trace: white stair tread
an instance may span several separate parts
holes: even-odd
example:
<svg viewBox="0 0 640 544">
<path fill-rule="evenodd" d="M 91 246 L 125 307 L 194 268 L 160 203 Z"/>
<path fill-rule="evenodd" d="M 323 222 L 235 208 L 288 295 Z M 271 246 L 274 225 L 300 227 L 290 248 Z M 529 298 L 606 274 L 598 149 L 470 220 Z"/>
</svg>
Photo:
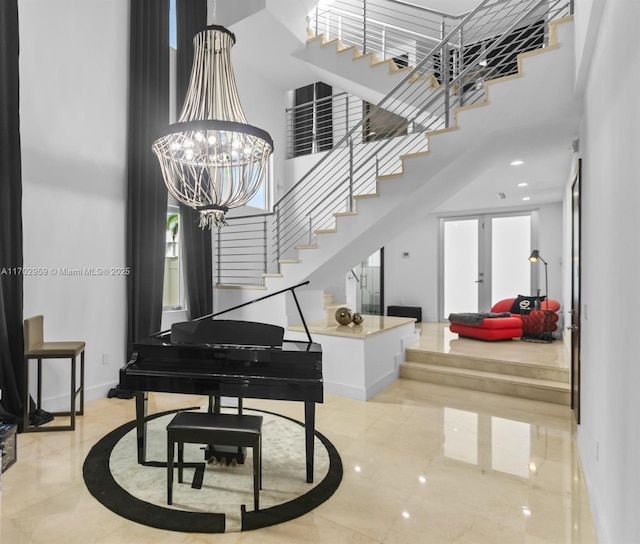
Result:
<svg viewBox="0 0 640 544">
<path fill-rule="evenodd" d="M 419 371 L 432 372 L 443 374 L 447 374 L 465 377 L 497 381 L 504 383 L 509 383 L 534 387 L 566 391 L 570 391 L 570 384 L 562 382 L 542 379 L 516 376 L 463 368 L 458 368 L 454 367 L 417 362 L 406 361 L 403 366 Z"/>
<path fill-rule="evenodd" d="M 456 368 L 466 368 L 490 372 L 477 367 L 484 364 L 498 366 L 503 369 L 502 374 L 512 374 L 518 376 L 530 369 L 534 371 L 541 371 L 564 375 L 567 382 L 570 380 L 570 369 L 553 365 L 548 365 L 537 363 L 529 363 L 521 361 L 514 361 L 502 359 L 492 359 L 488 357 L 481 357 L 458 353 L 445 353 L 420 349 L 407 348 L 405 352 L 406 361 L 421 364 L 438 364 L 434 361 L 458 361 L 460 364 L 453 364 L 445 363 L 440 366 Z M 431 361 L 425 361 L 424 358 L 429 358 Z"/>
</svg>

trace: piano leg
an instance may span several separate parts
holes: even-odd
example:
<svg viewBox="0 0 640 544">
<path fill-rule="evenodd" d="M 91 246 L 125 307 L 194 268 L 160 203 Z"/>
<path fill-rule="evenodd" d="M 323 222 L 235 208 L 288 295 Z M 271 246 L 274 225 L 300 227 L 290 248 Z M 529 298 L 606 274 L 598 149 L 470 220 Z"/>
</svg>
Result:
<svg viewBox="0 0 640 544">
<path fill-rule="evenodd" d="M 305 436 L 306 458 L 306 467 L 307 483 L 312 483 L 314 474 L 314 446 L 315 424 L 315 402 L 305 402 Z"/>
<path fill-rule="evenodd" d="M 148 398 L 148 393 L 138 391 L 136 394 L 136 427 L 137 439 L 138 461 L 139 464 L 144 464 L 146 460 L 146 421 Z"/>
</svg>

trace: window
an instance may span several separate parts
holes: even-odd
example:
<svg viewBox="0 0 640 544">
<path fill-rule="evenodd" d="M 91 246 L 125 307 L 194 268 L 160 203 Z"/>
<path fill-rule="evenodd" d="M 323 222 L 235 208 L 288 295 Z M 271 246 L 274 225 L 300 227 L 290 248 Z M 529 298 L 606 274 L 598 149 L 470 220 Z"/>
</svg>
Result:
<svg viewBox="0 0 640 544">
<path fill-rule="evenodd" d="M 184 301 L 182 277 L 182 265 L 180 257 L 180 235 L 179 231 L 180 223 L 180 215 L 178 206 L 172 204 L 168 206 L 166 222 L 166 242 L 164 272 L 163 297 L 163 310 L 174 310 L 184 308 Z"/>
<path fill-rule="evenodd" d="M 322 82 L 318 82 L 295 90 L 295 105 L 293 109 L 292 131 L 293 135 L 293 149 L 290 156 L 294 157 L 332 149 L 333 145 L 333 118 L 332 87 Z"/>
</svg>

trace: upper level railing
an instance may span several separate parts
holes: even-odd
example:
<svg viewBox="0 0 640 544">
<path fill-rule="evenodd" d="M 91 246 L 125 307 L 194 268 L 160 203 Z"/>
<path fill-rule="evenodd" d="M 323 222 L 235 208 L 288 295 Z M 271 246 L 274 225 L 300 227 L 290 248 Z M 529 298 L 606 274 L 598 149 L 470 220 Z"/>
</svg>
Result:
<svg viewBox="0 0 640 544">
<path fill-rule="evenodd" d="M 308 16 L 308 28 L 316 35 L 322 34 L 326 39 L 339 38 L 346 46 L 355 46 L 365 54 L 374 53 L 383 59 L 394 58 L 406 65 L 413 65 L 422 58 L 450 32 L 463 16 L 452 15 L 399 0 L 340 0 L 326 5 L 318 4 Z"/>
<path fill-rule="evenodd" d="M 484 0 L 475 9 L 463 16 L 386 97 L 366 111 L 359 122 L 340 137 L 329 151 L 292 187 L 275 204 L 273 214 L 267 220 L 270 259 L 265 271 L 273 272 L 278 259 L 293 257 L 295 245 L 314 244 L 316 231 L 333 228 L 334 213 L 354 211 L 354 195 L 374 192 L 378 176 L 399 171 L 401 165 L 400 156 L 428 150 L 424 133 L 452 126 L 455 108 L 485 100 L 484 82 L 517 72 L 517 54 L 548 46 L 550 21 L 571 13 L 571 0 Z M 392 113 L 396 122 L 387 138 L 360 143 L 362 134 L 370 133 L 372 125 L 382 112 Z M 224 284 L 224 272 L 217 281 Z M 226 236 L 223 228 L 221 236 Z"/>
<path fill-rule="evenodd" d="M 287 146 L 286 151 L 287 159 L 328 151 L 339 145 L 348 146 L 350 141 L 342 139 L 344 135 L 360 124 L 363 118 L 376 106 L 346 92 L 340 92 L 333 95 L 314 100 L 286 109 Z M 378 109 L 376 113 L 360 132 L 352 137 L 351 141 L 356 144 L 372 142 L 397 135 L 400 127 L 404 132 L 414 132 L 413 128 L 391 112 Z"/>
</svg>

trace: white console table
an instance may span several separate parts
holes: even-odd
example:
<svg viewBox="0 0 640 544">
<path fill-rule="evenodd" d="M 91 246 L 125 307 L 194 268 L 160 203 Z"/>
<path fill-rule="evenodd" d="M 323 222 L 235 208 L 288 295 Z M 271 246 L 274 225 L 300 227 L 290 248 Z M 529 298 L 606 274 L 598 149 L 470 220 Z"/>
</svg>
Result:
<svg viewBox="0 0 640 544">
<path fill-rule="evenodd" d="M 415 318 L 363 315 L 364 320 L 361 325 L 340 325 L 332 319 L 327 319 L 306 323 L 313 340 L 322 345 L 324 390 L 328 393 L 359 400 L 367 400 L 381 391 L 399 377 L 399 366 L 404 360 L 405 348 L 418 341 L 419 336 L 415 329 Z M 288 328 L 287 338 L 293 340 L 307 340 L 303 325 L 296 325 Z"/>
</svg>

